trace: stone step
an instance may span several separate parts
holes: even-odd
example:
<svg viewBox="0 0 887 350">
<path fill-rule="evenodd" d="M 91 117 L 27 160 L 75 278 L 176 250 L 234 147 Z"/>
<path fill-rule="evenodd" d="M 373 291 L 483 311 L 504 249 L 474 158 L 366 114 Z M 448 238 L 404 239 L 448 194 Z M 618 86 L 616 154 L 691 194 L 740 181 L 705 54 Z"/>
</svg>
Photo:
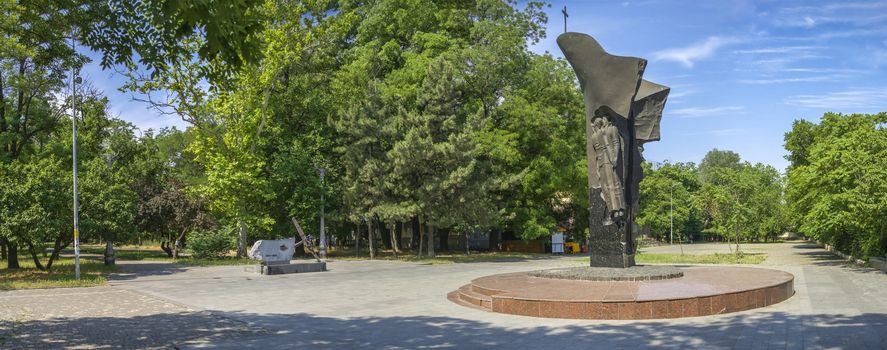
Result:
<svg viewBox="0 0 887 350">
<path fill-rule="evenodd" d="M 472 285 L 466 285 L 458 288 L 458 293 L 459 299 L 467 303 L 477 306 L 486 310 L 491 310 L 492 298 L 488 295 L 483 294 L 477 292 L 473 290 Z"/>
<path fill-rule="evenodd" d="M 473 284 L 467 285 L 469 286 L 471 291 L 475 293 L 490 297 L 495 294 L 499 294 L 503 292 L 503 291 L 498 290 L 494 289 L 490 289 L 479 286 L 472 283 Z"/>
</svg>

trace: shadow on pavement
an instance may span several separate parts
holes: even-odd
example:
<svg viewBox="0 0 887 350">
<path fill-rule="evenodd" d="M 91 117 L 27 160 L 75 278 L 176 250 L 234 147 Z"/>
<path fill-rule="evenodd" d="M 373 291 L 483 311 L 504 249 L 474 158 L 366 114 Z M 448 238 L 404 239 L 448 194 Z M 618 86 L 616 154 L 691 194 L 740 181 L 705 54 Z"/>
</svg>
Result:
<svg viewBox="0 0 887 350">
<path fill-rule="evenodd" d="M 119 270 L 108 277 L 108 281 L 117 281 L 130 280 L 142 277 L 155 276 L 170 276 L 187 270 L 188 266 L 183 264 L 179 264 L 167 262 L 146 262 L 130 263 L 122 262 L 119 264 Z"/>
<path fill-rule="evenodd" d="M 205 312 L 187 312 L 172 314 L 157 314 L 148 316 L 128 317 L 107 317 L 57 318 L 19 322 L 0 319 L 0 349 L 48 349 L 71 348 L 86 349 L 103 348 L 126 349 L 171 349 L 186 343 L 200 339 L 207 342 L 217 342 L 226 339 L 233 339 L 261 334 L 261 329 L 249 327 L 240 322 L 211 315 Z"/>
<path fill-rule="evenodd" d="M 782 312 L 728 315 L 703 322 L 640 321 L 554 327 L 509 328 L 478 321 L 435 316 L 335 318 L 304 314 L 282 315 L 255 314 L 232 312 L 219 317 L 202 313 L 163 314 L 128 318 L 107 318 L 103 317 L 72 319 L 62 318 L 24 322 L 14 325 L 0 323 L 0 348 L 47 347 L 167 348 L 201 344 L 213 348 L 248 349 L 356 349 L 478 348 L 577 349 L 649 348 L 670 349 L 701 348 L 713 349 L 740 348 L 857 348 L 880 349 L 887 346 L 887 314 L 837 315 L 825 314 L 797 315 Z"/>
</svg>

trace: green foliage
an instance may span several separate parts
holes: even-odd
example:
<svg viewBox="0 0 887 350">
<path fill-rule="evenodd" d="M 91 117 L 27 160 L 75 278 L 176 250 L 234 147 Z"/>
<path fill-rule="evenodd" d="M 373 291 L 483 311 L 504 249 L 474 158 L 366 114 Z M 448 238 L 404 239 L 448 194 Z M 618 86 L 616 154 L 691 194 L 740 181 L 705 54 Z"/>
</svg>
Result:
<svg viewBox="0 0 887 350">
<path fill-rule="evenodd" d="M 543 35 L 544 14 L 538 2 L 528 2 L 522 10 L 505 1 L 483 1 L 475 3 L 433 3 L 418 1 L 383 1 L 354 10 L 368 19 L 357 24 L 355 45 L 348 50 L 351 61 L 343 66 L 334 84 L 341 104 L 336 122 L 343 162 L 344 203 L 355 218 L 377 215 L 384 220 L 402 220 L 415 215 L 442 227 L 472 228 L 498 226 L 515 231 L 528 239 L 549 233 L 573 214 L 584 218 L 584 210 L 571 211 L 585 201 L 583 139 L 584 114 L 572 71 L 563 61 L 530 53 L 525 46 Z"/>
<path fill-rule="evenodd" d="M 667 240 L 674 219 L 674 239 L 679 241 L 703 232 L 712 233 L 737 243 L 737 252 L 739 242 L 745 240 L 757 241 L 772 240 L 788 227 L 783 196 L 783 178 L 773 167 L 761 164 L 753 165 L 747 162 L 741 162 L 739 155 L 734 152 L 714 149 L 707 154 L 698 168 L 692 163 L 664 164 L 655 167 L 644 163 L 644 178 L 640 185 L 641 195 L 638 223 L 649 228 L 654 237 Z"/>
<path fill-rule="evenodd" d="M 80 37 L 93 48 L 104 53 L 101 66 L 108 68 L 118 63 L 131 68 L 137 66 L 133 58 L 138 57 L 140 63 L 149 69 L 162 71 L 192 58 L 192 51 L 186 48 L 185 41 L 201 38 L 201 44 L 194 49 L 201 59 L 207 61 L 218 61 L 224 64 L 203 67 L 202 76 L 212 77 L 232 72 L 245 63 L 251 63 L 258 60 L 260 36 L 263 26 L 261 7 L 264 1 L 256 0 L 155 0 L 134 2 L 119 0 L 97 2 L 87 2 L 88 6 L 81 7 L 82 15 L 93 23 L 82 27 Z"/>
<path fill-rule="evenodd" d="M 704 182 L 696 198 L 697 204 L 709 220 L 708 230 L 729 238 L 738 244 L 743 240 L 772 240 L 786 228 L 787 224 L 783 214 L 783 185 L 781 176 L 773 167 L 761 164 L 751 165 L 748 161 L 723 167 L 713 167 L 708 174 L 708 182 Z"/>
<path fill-rule="evenodd" d="M 195 258 L 202 259 L 217 259 L 222 257 L 232 250 L 234 246 L 235 234 L 234 229 L 229 227 L 212 230 L 200 230 L 192 232 L 189 236 L 187 248 Z"/>
<path fill-rule="evenodd" d="M 71 218 L 69 214 L 72 195 L 69 184 L 71 174 L 65 171 L 60 161 L 52 157 L 46 157 L 30 163 L 15 162 L 0 169 L 0 216 L 0 234 L 23 247 L 30 246 L 35 251 L 43 251 L 46 242 L 51 242 L 63 232 L 67 233 Z"/>
<path fill-rule="evenodd" d="M 510 231 L 523 238 L 540 238 L 562 227 L 579 240 L 588 234 L 584 106 L 573 71 L 564 60 L 531 52 L 527 47 L 543 38 L 547 18 L 541 2 L 500 0 L 456 1 L 400 0 L 219 1 L 54 1 L 19 2 L 0 0 L 0 213 L 0 235 L 38 252 L 50 241 L 63 248 L 71 240 L 70 134 L 66 86 L 67 72 L 88 60 L 68 48 L 70 28 L 79 28 L 77 39 L 103 54 L 102 66 L 118 65 L 130 80 L 120 89 L 135 93 L 152 107 L 191 123 L 187 131 L 168 129 L 137 135 L 133 126 L 107 115 L 108 100 L 85 83 L 78 92 L 78 139 L 82 238 L 89 242 L 126 242 L 142 236 L 168 244 L 178 240 L 216 256 L 234 236 L 231 229 L 213 230 L 220 225 L 237 228 L 238 254 L 255 239 L 293 235 L 289 217 L 297 217 L 310 235 L 319 222 L 319 211 L 324 210 L 329 234 L 348 237 L 350 223 L 422 221 L 449 232 Z M 773 168 L 743 163 L 736 152 L 712 150 L 697 168 L 692 164 L 647 165 L 638 222 L 662 238 L 674 226 L 678 238 L 695 234 L 704 229 L 737 239 L 769 239 L 785 227 L 781 177 Z M 820 127 L 799 122 L 785 146 L 792 152 L 793 168 L 812 166 Z M 866 194 L 880 194 L 874 181 Z M 319 169 L 326 170 L 323 184 L 318 177 Z M 875 221 L 854 228 L 869 230 Z M 811 205 L 807 212 L 826 212 Z"/>
<path fill-rule="evenodd" d="M 643 163 L 644 177 L 640 185 L 640 210 L 637 216 L 637 224 L 648 227 L 654 237 L 668 241 L 673 228 L 673 239 L 680 241 L 685 236 L 698 234 L 698 209 L 695 205 L 694 197 L 701 187 L 696 166 L 692 163 L 664 164 L 655 168 L 648 163 Z"/>
<path fill-rule="evenodd" d="M 188 191 L 188 187 L 205 181 L 204 169 L 195 161 L 194 154 L 187 151 L 187 147 L 194 140 L 194 132 L 189 130 L 184 132 L 173 129 L 163 129 L 156 135 L 150 130 L 138 139 L 136 156 L 127 168 L 130 176 L 130 186 L 138 195 L 135 223 L 139 231 L 147 233 L 149 238 L 168 244 L 186 237 L 181 237 L 185 232 L 196 229 L 209 229 L 216 225 L 209 212 L 207 201 L 203 198 Z"/>
<path fill-rule="evenodd" d="M 125 179 L 116 174 L 106 161 L 100 158 L 93 158 L 86 163 L 80 178 L 80 224 L 81 230 L 84 234 L 84 239 L 99 238 L 104 241 L 120 242 L 129 240 L 135 233 L 134 219 L 136 212 L 137 195 L 128 186 Z"/>
<path fill-rule="evenodd" d="M 801 121 L 794 122 L 792 131 L 786 133 L 786 148 L 789 152 L 787 158 L 792 162 L 788 174 L 787 198 L 793 225 L 802 233 L 810 237 L 835 246 L 840 250 L 858 256 L 878 256 L 887 252 L 887 223 L 884 219 L 887 215 L 887 132 L 884 127 L 887 122 L 887 113 L 846 115 L 831 113 L 826 113 L 818 124 Z"/>
<path fill-rule="evenodd" d="M 720 183 L 716 173 L 721 169 L 737 169 L 741 167 L 740 158 L 739 154 L 728 150 L 719 150 L 715 148 L 707 153 L 704 157 L 699 166 L 699 174 L 700 180 L 704 183 Z"/>
</svg>

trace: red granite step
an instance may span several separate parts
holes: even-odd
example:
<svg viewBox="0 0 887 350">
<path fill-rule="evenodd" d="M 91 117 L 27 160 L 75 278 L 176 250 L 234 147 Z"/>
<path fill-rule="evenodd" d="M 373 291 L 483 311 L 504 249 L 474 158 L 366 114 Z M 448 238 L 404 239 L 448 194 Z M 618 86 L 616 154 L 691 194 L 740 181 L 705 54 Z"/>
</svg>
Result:
<svg viewBox="0 0 887 350">
<path fill-rule="evenodd" d="M 475 309 L 489 312 L 490 310 L 474 304 L 464 301 L 460 298 L 459 291 L 455 290 L 447 294 L 447 299 L 454 303 L 467 307 Z"/>
<path fill-rule="evenodd" d="M 489 297 L 506 292 L 508 290 L 502 290 L 493 288 L 489 288 L 481 286 L 473 282 L 468 286 L 472 292 Z"/>
<path fill-rule="evenodd" d="M 491 296 L 479 293 L 474 291 L 471 284 L 460 287 L 458 290 L 459 299 L 467 303 L 480 307 L 489 311 L 491 309 L 492 301 Z"/>
<path fill-rule="evenodd" d="M 525 272 L 500 274 L 478 278 L 448 294 L 448 298 L 458 304 L 492 312 L 527 316 L 574 319 L 660 319 L 714 315 L 741 311 L 773 305 L 789 299 L 794 293 L 793 283 L 794 276 L 783 271 L 759 268 L 719 266 L 703 267 L 681 267 L 684 274 L 681 278 L 647 281 L 585 281 L 534 277 Z"/>
</svg>

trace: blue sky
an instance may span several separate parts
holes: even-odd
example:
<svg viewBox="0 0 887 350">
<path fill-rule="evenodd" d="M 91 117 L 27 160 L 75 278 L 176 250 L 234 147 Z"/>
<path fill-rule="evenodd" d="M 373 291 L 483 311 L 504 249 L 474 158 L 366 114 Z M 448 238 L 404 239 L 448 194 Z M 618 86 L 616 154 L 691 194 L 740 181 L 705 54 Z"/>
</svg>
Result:
<svg viewBox="0 0 887 350">
<path fill-rule="evenodd" d="M 783 136 L 795 119 L 817 120 L 826 111 L 846 113 L 887 111 L 887 1 L 665 1 L 550 1 L 548 38 L 531 48 L 538 53 L 548 52 L 561 57 L 554 39 L 563 31 L 562 6 L 568 6 L 568 30 L 591 34 L 612 54 L 644 57 L 649 60 L 644 78 L 673 88 L 662 120 L 662 141 L 646 145 L 645 156 L 649 161 L 698 162 L 712 148 L 733 150 L 749 161 L 770 164 L 782 171 L 788 163 L 784 159 Z M 172 126 L 183 128 L 187 125 L 176 117 L 160 115 L 150 110 L 142 103 L 131 101 L 131 96 L 117 91 L 123 79 L 92 64 L 84 69 L 84 75 L 109 96 L 113 113 L 142 129 Z"/>
</svg>

